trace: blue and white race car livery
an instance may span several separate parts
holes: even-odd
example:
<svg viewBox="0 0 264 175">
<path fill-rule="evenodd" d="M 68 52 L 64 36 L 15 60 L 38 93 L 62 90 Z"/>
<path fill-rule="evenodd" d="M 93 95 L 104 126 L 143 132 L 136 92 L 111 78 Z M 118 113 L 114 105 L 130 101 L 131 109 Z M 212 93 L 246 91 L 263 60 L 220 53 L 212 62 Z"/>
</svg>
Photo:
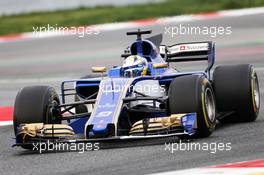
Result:
<svg viewBox="0 0 264 175">
<path fill-rule="evenodd" d="M 169 46 L 161 45 L 162 35 L 157 35 L 147 39 L 142 39 L 142 34 L 150 34 L 151 31 L 127 32 L 127 35 L 136 35 L 137 39 L 127 48 L 122 56 L 124 60 L 122 65 L 113 67 L 107 71 L 107 67 L 92 67 L 92 71 L 102 75 L 94 77 L 63 81 L 61 85 L 61 97 L 56 93 L 55 89 L 49 86 L 32 86 L 21 88 L 16 98 L 14 110 L 14 127 L 16 139 L 16 145 L 31 150 L 34 142 L 61 142 L 65 143 L 127 139 L 138 139 L 177 136 L 187 138 L 209 137 L 215 129 L 217 120 L 222 123 L 239 122 L 248 122 L 256 120 L 259 111 L 260 103 L 258 79 L 255 69 L 250 65 L 226 65 L 218 66 L 213 70 L 215 59 L 215 45 L 212 41 L 200 42 L 182 43 Z M 181 72 L 170 66 L 170 63 L 185 62 L 190 61 L 207 61 L 208 65 L 205 70 L 192 72 Z"/>
</svg>

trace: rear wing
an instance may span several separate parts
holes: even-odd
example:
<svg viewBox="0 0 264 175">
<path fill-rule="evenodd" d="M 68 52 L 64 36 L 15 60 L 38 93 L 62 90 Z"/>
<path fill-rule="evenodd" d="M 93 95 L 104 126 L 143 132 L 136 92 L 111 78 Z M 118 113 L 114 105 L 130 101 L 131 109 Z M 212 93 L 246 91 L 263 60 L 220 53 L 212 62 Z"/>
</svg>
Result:
<svg viewBox="0 0 264 175">
<path fill-rule="evenodd" d="M 210 69 L 213 67 L 215 59 L 215 45 L 212 41 L 209 41 L 205 42 L 199 42 L 183 43 L 177 44 L 170 46 L 161 45 L 160 48 L 160 55 L 164 58 L 166 62 L 181 62 L 196 61 L 200 61 L 207 60 L 208 62 L 208 66 L 206 70 L 206 72 L 211 70 Z"/>
</svg>

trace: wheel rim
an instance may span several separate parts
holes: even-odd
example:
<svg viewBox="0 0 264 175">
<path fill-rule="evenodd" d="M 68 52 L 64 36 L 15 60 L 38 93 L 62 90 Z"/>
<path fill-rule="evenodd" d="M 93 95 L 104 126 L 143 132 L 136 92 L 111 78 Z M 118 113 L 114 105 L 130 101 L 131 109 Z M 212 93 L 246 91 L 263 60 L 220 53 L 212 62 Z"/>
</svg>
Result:
<svg viewBox="0 0 264 175">
<path fill-rule="evenodd" d="M 53 99 L 51 103 L 48 107 L 46 114 L 46 123 L 48 123 L 53 122 L 51 123 L 56 122 L 56 119 L 54 115 L 52 114 L 54 114 L 53 107 L 59 105 L 59 104 L 58 100 L 54 99 Z"/>
<path fill-rule="evenodd" d="M 209 120 L 212 122 L 215 120 L 215 102 L 212 90 L 209 88 L 207 88 L 205 92 L 205 106 L 207 115 Z"/>
<path fill-rule="evenodd" d="M 257 112 L 259 108 L 260 104 L 260 98 L 259 87 L 258 80 L 256 76 L 256 74 L 254 74 L 253 79 L 253 100 L 254 108 L 255 112 Z"/>
</svg>

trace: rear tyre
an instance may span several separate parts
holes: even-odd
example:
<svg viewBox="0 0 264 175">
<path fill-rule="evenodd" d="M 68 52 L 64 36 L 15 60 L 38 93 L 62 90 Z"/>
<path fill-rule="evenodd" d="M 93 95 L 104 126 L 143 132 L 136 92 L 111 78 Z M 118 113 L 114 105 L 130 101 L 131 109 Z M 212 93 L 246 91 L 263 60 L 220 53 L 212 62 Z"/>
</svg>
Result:
<svg viewBox="0 0 264 175">
<path fill-rule="evenodd" d="M 191 138 L 203 137 L 207 137 L 211 135 L 215 128 L 216 122 L 216 114 L 215 99 L 213 90 L 209 81 L 207 78 L 201 75 L 187 75 L 189 76 L 184 76 L 176 78 L 171 82 L 168 94 L 169 94 L 169 109 L 171 114 L 184 113 L 191 113 L 196 112 L 197 118 L 197 133 Z"/>
<path fill-rule="evenodd" d="M 216 67 L 213 75 L 213 79 L 215 91 L 216 96 L 217 108 L 219 112 L 235 111 L 237 113 L 232 116 L 220 119 L 218 120 L 222 123 L 239 122 L 251 122 L 256 120 L 258 116 L 260 105 L 260 96 L 258 79 L 257 74 L 252 65 L 246 64 L 241 65 L 234 65 L 220 66 Z"/>
<path fill-rule="evenodd" d="M 82 104 L 77 106 L 76 105 L 75 110 L 76 114 L 87 113 L 88 111 L 87 107 L 85 106 L 87 105 Z M 78 96 L 79 95 L 75 95 L 74 99 L 75 97 L 75 102 L 79 102 L 80 100 Z"/>
<path fill-rule="evenodd" d="M 61 123 L 60 119 L 59 118 L 55 118 L 51 115 L 50 110 L 51 105 L 58 104 L 56 105 L 60 104 L 60 102 L 59 97 L 54 88 L 47 86 L 29 86 L 21 89 L 18 93 L 15 100 L 14 111 L 13 121 L 15 134 L 17 134 L 17 128 L 20 124 L 33 123 L 43 123 L 47 124 L 54 123 Z M 23 146 L 23 148 L 28 149 L 33 149 L 32 145 L 26 145 L 28 146 Z"/>
<path fill-rule="evenodd" d="M 76 114 L 87 113 L 88 111 L 87 107 L 85 106 L 87 105 L 79 105 L 75 107 L 75 110 Z M 85 79 L 94 78 L 98 78 L 102 76 L 100 75 L 93 74 L 90 74 L 80 77 L 80 79 Z M 80 101 L 80 97 L 79 99 L 78 95 L 75 95 L 74 100 L 75 98 L 75 102 L 76 102 Z M 105 76 L 107 75 L 102 75 Z"/>
</svg>

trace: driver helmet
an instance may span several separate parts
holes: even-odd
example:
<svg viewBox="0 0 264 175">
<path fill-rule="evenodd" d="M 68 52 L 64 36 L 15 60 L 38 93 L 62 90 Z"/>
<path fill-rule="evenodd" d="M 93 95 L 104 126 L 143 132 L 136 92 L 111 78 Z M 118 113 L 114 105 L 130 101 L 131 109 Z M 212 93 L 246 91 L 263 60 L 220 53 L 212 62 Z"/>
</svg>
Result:
<svg viewBox="0 0 264 175">
<path fill-rule="evenodd" d="M 131 55 L 125 59 L 122 67 L 124 71 L 124 77 L 135 77 L 148 74 L 147 73 L 148 67 L 148 63 L 146 59 L 147 58 L 142 57 L 138 55 Z"/>
</svg>

